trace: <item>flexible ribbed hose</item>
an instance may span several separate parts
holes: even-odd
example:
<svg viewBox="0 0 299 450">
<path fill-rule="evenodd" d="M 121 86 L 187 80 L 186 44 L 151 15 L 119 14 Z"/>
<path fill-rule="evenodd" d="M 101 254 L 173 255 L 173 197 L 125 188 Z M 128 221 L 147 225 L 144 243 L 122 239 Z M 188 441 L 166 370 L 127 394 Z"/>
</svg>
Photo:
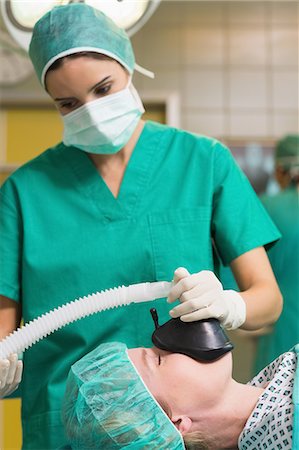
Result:
<svg viewBox="0 0 299 450">
<path fill-rule="evenodd" d="M 167 296 L 172 285 L 172 282 L 155 282 L 153 283 L 142 283 L 128 286 L 128 287 L 123 286 L 99 292 L 77 299 L 44 314 L 29 322 L 6 337 L 0 344 L 0 358 L 7 358 L 12 353 L 21 353 L 43 338 L 68 324 L 95 313 L 101 311 L 133 303 L 143 302 L 165 297 Z"/>
</svg>

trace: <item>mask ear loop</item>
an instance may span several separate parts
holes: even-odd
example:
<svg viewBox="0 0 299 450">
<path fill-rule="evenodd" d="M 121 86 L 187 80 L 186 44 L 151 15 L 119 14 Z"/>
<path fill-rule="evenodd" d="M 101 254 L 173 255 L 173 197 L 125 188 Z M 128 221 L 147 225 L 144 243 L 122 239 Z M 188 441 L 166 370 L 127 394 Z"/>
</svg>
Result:
<svg viewBox="0 0 299 450">
<path fill-rule="evenodd" d="M 154 72 L 151 71 L 141 66 L 136 63 L 135 64 L 135 70 L 144 75 L 150 78 L 154 79 L 155 77 L 155 76 Z"/>
<path fill-rule="evenodd" d="M 127 89 L 129 89 L 135 100 L 141 113 L 143 114 L 145 111 L 142 101 L 137 91 L 132 82 L 132 76 L 133 75 L 129 74 L 129 79 L 127 84 L 124 90 Z"/>
<path fill-rule="evenodd" d="M 129 74 L 129 77 L 127 85 L 126 84 L 125 89 L 128 89 L 132 83 L 132 76 L 133 75 Z"/>
</svg>

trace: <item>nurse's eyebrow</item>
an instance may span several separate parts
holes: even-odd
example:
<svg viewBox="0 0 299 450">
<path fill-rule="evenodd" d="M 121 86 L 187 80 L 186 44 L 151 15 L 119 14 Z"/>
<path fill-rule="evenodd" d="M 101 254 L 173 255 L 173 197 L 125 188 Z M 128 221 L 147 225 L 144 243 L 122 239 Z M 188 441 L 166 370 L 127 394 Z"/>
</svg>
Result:
<svg viewBox="0 0 299 450">
<path fill-rule="evenodd" d="M 109 76 L 106 77 L 99 82 L 97 83 L 88 90 L 88 94 L 89 93 L 94 90 L 94 89 L 99 87 L 111 78 L 110 74 Z M 56 98 L 53 100 L 58 101 L 63 101 L 67 100 L 76 99 L 76 97 L 67 97 L 63 98 Z"/>
</svg>

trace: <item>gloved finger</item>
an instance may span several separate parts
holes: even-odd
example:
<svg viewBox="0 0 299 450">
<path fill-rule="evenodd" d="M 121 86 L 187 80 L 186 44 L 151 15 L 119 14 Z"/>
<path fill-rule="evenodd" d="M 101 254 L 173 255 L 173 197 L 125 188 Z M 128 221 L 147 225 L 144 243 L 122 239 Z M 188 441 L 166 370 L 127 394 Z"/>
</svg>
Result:
<svg viewBox="0 0 299 450">
<path fill-rule="evenodd" d="M 181 283 L 182 280 L 186 279 L 191 276 L 190 275 L 187 269 L 181 267 L 177 269 L 176 269 L 174 273 L 174 285 L 171 289 L 167 298 L 167 303 L 171 303 L 177 300 L 178 298 L 177 293 L 180 292 L 181 287 L 177 288 L 177 285 Z"/>
<path fill-rule="evenodd" d="M 190 275 L 190 274 L 187 269 L 183 267 L 180 267 L 176 269 L 174 273 L 174 283 L 176 283 L 182 279 Z"/>
<path fill-rule="evenodd" d="M 180 298 L 182 294 L 187 292 L 194 288 L 198 283 L 197 276 L 198 278 L 198 274 L 194 274 L 187 276 L 178 281 L 172 288 L 169 293 L 167 301 L 171 303 L 175 301 Z"/>
<path fill-rule="evenodd" d="M 18 363 L 16 371 L 16 374 L 15 378 L 11 384 L 7 384 L 2 388 L 4 389 L 0 389 L 0 398 L 3 398 L 9 395 L 15 391 L 18 387 L 22 377 L 22 362 L 20 361 L 21 364 Z"/>
<path fill-rule="evenodd" d="M 179 318 L 184 322 L 192 322 L 210 318 L 215 318 L 219 320 L 221 320 L 216 311 L 213 311 L 211 308 L 207 307 L 208 308 L 203 308 L 201 309 L 185 315 L 183 315 Z"/>
<path fill-rule="evenodd" d="M 204 270 L 192 275 L 193 278 L 194 276 L 194 282 L 196 279 L 197 283 L 197 286 L 201 288 L 202 292 L 206 292 L 211 289 L 217 288 L 223 290 L 223 287 L 220 281 L 212 271 L 206 270 Z"/>
<path fill-rule="evenodd" d="M 219 290 L 223 290 L 221 282 L 218 279 L 213 272 L 209 271 L 202 271 L 185 277 L 176 283 L 172 288 L 169 293 L 167 302 L 171 303 L 180 298 L 181 298 L 182 294 L 189 291 L 197 286 L 202 294 L 208 291 L 217 287 Z"/>
<path fill-rule="evenodd" d="M 211 296 L 211 295 L 215 296 L 216 291 L 220 296 L 223 290 L 221 285 L 213 285 L 200 284 L 202 283 L 198 284 L 193 288 L 188 291 L 183 292 L 179 299 L 183 303 L 191 300 L 197 298 L 205 296 Z"/>
<path fill-rule="evenodd" d="M 4 359 L 0 360 L 0 388 L 1 388 L 6 385 L 6 382 L 9 370 L 10 364 L 8 360 L 7 359 Z"/>
<path fill-rule="evenodd" d="M 17 366 L 18 359 L 17 354 L 11 354 L 9 357 L 10 366 L 9 367 L 9 371 L 7 377 L 6 383 L 10 385 L 11 384 L 12 384 L 14 379 Z"/>
<path fill-rule="evenodd" d="M 200 309 L 209 307 L 211 305 L 219 299 L 219 294 L 218 290 L 213 290 L 206 293 L 199 297 L 191 298 L 190 300 L 180 304 L 174 307 L 169 313 L 172 318 L 176 318 L 186 314 L 188 314 Z"/>
<path fill-rule="evenodd" d="M 21 381 L 22 377 L 23 367 L 23 362 L 18 360 L 17 365 L 14 378 L 13 383 L 14 386 L 18 386 Z"/>
<path fill-rule="evenodd" d="M 1 397 L 0 398 L 5 398 L 5 397 L 9 395 L 17 389 L 17 386 L 7 385 L 6 385 L 4 389 L 0 391 L 0 393 Z"/>
</svg>

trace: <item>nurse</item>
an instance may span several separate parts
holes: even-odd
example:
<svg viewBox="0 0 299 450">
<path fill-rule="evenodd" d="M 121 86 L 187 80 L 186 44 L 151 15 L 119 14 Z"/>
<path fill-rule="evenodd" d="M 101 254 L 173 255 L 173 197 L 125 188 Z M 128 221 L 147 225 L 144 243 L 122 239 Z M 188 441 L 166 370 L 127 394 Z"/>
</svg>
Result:
<svg viewBox="0 0 299 450">
<path fill-rule="evenodd" d="M 217 317 L 226 328 L 244 328 L 250 330 L 275 322 L 281 311 L 282 299 L 264 249 L 281 237 L 226 147 L 216 140 L 140 119 L 144 109 L 132 82 L 135 63 L 132 47 L 128 36 L 102 13 L 82 3 L 73 3 L 55 8 L 39 20 L 34 29 L 29 53 L 40 82 L 52 98 L 64 123 L 63 141 L 20 168 L 2 185 L 0 199 L 0 287 L 1 301 L 0 322 L 1 338 L 19 326 L 20 316 L 27 322 L 39 315 L 72 299 L 104 289 L 146 281 L 175 280 L 175 285 L 169 295 L 169 305 L 163 298 L 157 302 L 164 323 L 170 315 L 190 321 L 205 317 Z M 49 336 L 25 352 L 22 385 L 23 449 L 51 449 L 67 444 L 60 418 L 61 401 L 69 368 L 78 359 L 102 342 L 123 341 L 129 348 L 150 345 L 151 325 L 148 320 L 148 304 L 139 304 L 105 312 L 81 320 Z M 21 376 L 21 362 L 0 361 L 2 369 L 0 396 L 8 395 L 17 385 Z M 232 268 L 241 292 L 224 291 L 216 275 L 220 259 Z M 173 303 L 178 298 L 182 303 L 175 307 Z"/>
<path fill-rule="evenodd" d="M 270 362 L 280 354 L 286 351 L 299 341 L 299 216 L 299 135 L 287 135 L 277 143 L 275 154 L 275 175 L 281 190 L 274 196 L 263 196 L 261 199 L 270 215 L 283 235 L 281 241 L 269 251 L 269 258 L 282 293 L 284 298 L 284 309 L 279 319 L 275 324 L 271 332 L 259 338 L 257 350 L 256 365 L 257 370 Z"/>
</svg>

